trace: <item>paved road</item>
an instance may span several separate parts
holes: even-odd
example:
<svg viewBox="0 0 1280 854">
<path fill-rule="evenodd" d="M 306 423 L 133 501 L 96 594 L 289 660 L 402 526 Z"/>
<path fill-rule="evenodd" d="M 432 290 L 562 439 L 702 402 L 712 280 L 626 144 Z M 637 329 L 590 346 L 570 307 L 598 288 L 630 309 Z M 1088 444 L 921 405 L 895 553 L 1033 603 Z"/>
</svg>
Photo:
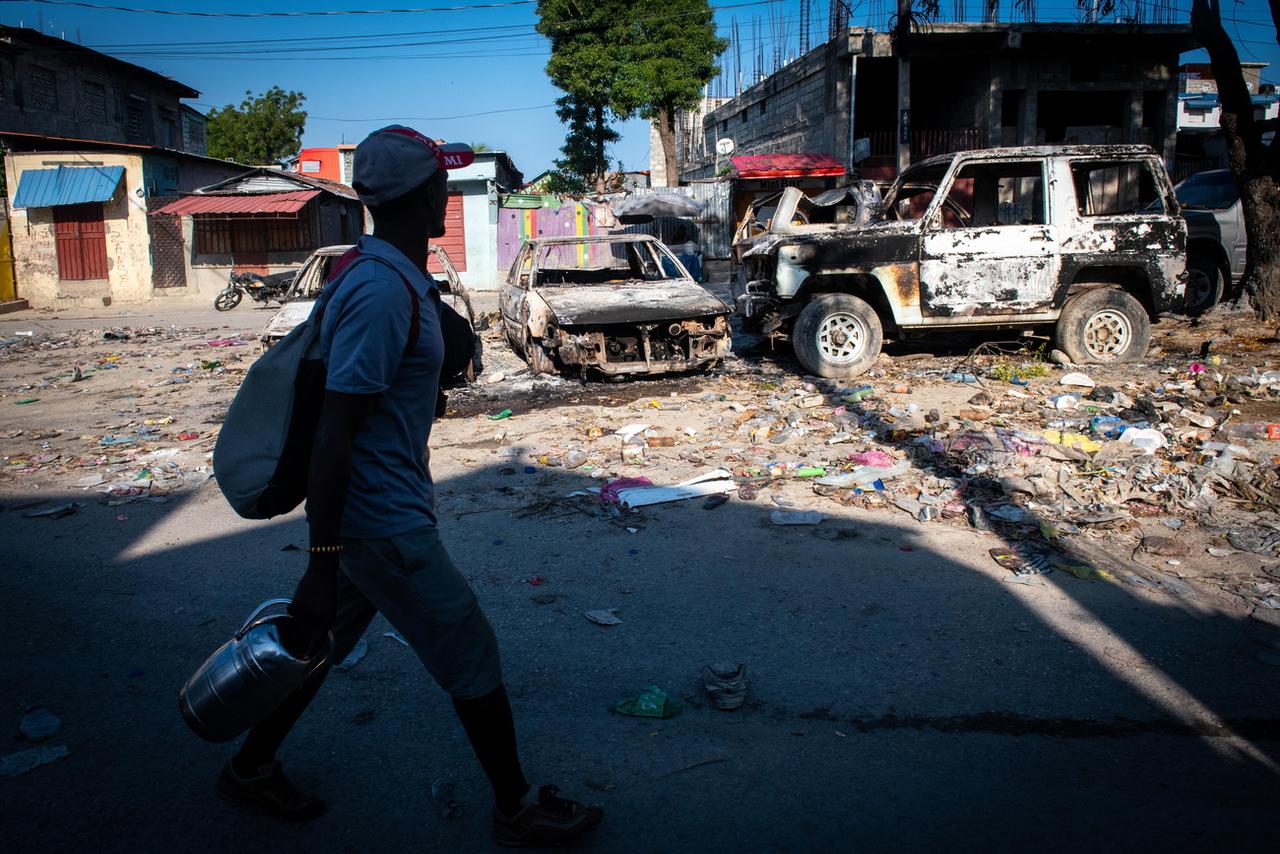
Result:
<svg viewBox="0 0 1280 854">
<path fill-rule="evenodd" d="M 587 479 L 563 472 L 529 474 L 450 458 L 448 421 L 433 436 L 445 540 L 479 593 L 498 633 L 530 774 L 605 805 L 608 816 L 583 851 L 737 850 L 1273 850 L 1280 761 L 1280 671 L 1256 662 L 1240 616 L 1189 600 L 1052 574 L 1039 588 L 1007 584 L 986 555 L 993 536 L 856 510 L 815 530 L 771 527 L 759 507 L 734 502 L 709 512 L 696 503 L 652 508 L 623 528 L 579 513 L 519 517 L 516 494 L 562 495 Z M 211 783 L 230 748 L 201 743 L 181 723 L 174 697 L 183 680 L 259 600 L 289 593 L 303 566 L 303 554 L 281 548 L 306 541 L 301 518 L 249 523 L 233 516 L 212 485 L 168 504 L 88 505 L 78 515 L 52 521 L 0 514 L 0 694 L 12 733 L 26 705 L 43 705 L 62 717 L 69 758 L 0 782 L 0 834 L 8 850 L 394 851 L 486 849 L 488 791 L 446 700 L 380 619 L 369 632 L 369 655 L 351 672 L 334 674 L 282 757 L 294 778 L 330 799 L 330 814 L 304 826 L 285 826 L 217 801 Z M 701 665 L 716 658 L 745 661 L 752 689 L 746 708 L 727 714 L 708 707 L 695 680 Z M 690 700 L 683 715 L 663 722 L 609 714 L 612 702 L 651 683 Z M 464 816 L 447 822 L 431 807 L 431 783 L 455 779 Z M 618 608 L 623 625 L 601 629 L 580 616 L 591 608 Z M 44 489 L 5 499 L 56 499 Z"/>
</svg>

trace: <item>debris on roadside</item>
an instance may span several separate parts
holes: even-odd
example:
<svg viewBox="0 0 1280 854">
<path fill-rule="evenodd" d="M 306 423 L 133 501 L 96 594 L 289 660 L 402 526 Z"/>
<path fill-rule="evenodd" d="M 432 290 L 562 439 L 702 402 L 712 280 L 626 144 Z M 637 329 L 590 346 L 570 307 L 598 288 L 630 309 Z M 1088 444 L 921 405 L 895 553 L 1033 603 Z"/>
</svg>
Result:
<svg viewBox="0 0 1280 854">
<path fill-rule="evenodd" d="M 659 718 L 670 718 L 679 714 L 683 709 L 682 704 L 668 696 L 667 692 L 656 686 L 651 685 L 646 687 L 637 694 L 618 701 L 612 708 L 614 712 L 625 716 Z"/>
<path fill-rule="evenodd" d="M 747 687 L 745 665 L 723 662 L 718 662 L 704 666 L 701 675 L 704 688 L 716 708 L 722 710 L 735 710 L 741 707 L 745 700 Z"/>
</svg>

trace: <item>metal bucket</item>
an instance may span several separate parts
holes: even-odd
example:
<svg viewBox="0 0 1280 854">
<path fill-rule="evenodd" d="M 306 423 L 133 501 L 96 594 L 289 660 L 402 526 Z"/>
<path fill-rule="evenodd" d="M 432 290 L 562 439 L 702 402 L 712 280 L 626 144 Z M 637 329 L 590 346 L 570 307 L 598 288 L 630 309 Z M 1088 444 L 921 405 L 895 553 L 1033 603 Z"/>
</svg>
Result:
<svg viewBox="0 0 1280 854">
<path fill-rule="evenodd" d="M 179 693 L 179 706 L 184 719 L 197 735 L 211 742 L 224 742 L 234 738 L 269 715 L 292 693 L 303 685 L 329 659 L 334 641 L 330 633 L 323 649 L 312 658 L 299 658 L 290 653 L 281 641 L 281 627 L 295 618 L 283 613 L 258 620 L 263 612 L 276 605 L 287 604 L 292 600 L 283 598 L 266 601 L 253 611 L 233 638 L 213 653 L 193 674 Z"/>
</svg>

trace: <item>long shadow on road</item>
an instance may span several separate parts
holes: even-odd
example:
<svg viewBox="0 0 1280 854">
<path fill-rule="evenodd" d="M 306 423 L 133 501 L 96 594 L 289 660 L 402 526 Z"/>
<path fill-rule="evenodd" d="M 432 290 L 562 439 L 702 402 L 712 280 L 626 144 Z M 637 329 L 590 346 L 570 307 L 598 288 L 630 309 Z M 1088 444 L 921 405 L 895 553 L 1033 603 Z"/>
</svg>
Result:
<svg viewBox="0 0 1280 854">
<path fill-rule="evenodd" d="M 696 501 L 648 508 L 615 522 L 586 503 L 557 500 L 596 481 L 570 472 L 481 464 L 438 482 L 442 530 L 455 560 L 472 581 L 498 634 L 530 776 L 607 807 L 606 821 L 583 846 L 587 850 L 823 850 L 1164 848 L 1259 850 L 1270 841 L 1280 744 L 1275 673 L 1254 660 L 1239 619 L 1164 594 L 1052 575 L 1039 587 L 1005 584 L 985 554 L 1000 538 L 851 509 L 811 529 L 773 527 L 765 504 L 735 500 L 708 512 Z M 291 776 L 330 800 L 329 815 L 302 826 L 285 826 L 214 799 L 211 783 L 231 747 L 201 743 L 176 712 L 176 689 L 258 601 L 289 593 L 303 568 L 305 528 L 298 513 L 266 524 L 236 520 L 212 486 L 166 505 L 88 506 L 79 515 L 51 521 L 4 513 L 0 685 L 14 724 L 27 704 L 43 705 L 62 717 L 68 758 L 0 782 L 4 837 L 12 850 L 378 850 L 487 848 L 489 792 L 447 701 L 380 618 L 369 631 L 369 655 L 349 672 L 335 673 L 284 749 Z M 702 665 L 722 658 L 746 663 L 751 690 L 746 707 L 730 714 L 710 707 L 696 679 Z M 613 702 L 652 683 L 683 699 L 685 712 L 668 721 L 610 715 Z M 431 785 L 455 781 L 462 820 L 443 820 L 432 804 Z M 622 625 L 602 629 L 581 616 L 594 608 L 617 608 Z"/>
</svg>

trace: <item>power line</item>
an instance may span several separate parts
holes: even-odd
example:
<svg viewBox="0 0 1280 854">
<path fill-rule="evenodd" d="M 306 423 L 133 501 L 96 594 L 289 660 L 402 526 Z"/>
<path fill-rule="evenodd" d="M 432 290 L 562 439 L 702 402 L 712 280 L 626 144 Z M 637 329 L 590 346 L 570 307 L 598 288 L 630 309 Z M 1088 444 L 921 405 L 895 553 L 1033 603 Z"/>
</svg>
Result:
<svg viewBox="0 0 1280 854">
<path fill-rule="evenodd" d="M 505 113 L 539 110 L 553 107 L 557 105 L 553 102 L 547 104 L 513 108 L 503 108 L 485 111 L 447 116 L 401 116 L 358 118 L 345 118 L 313 116 L 308 114 L 308 120 L 314 119 L 324 121 L 347 122 L 351 123 L 393 121 L 443 121 L 470 118 Z"/>
<path fill-rule="evenodd" d="M 250 19 L 259 18 L 332 17 L 358 15 L 411 14 L 433 12 L 446 12 L 504 8 L 537 4 L 538 0 L 514 0 L 469 5 L 409 8 L 360 10 L 321 10 L 278 12 L 210 12 L 129 7 L 89 3 L 78 0 L 24 0 L 30 2 L 46 5 L 83 8 L 92 10 L 185 17 Z M 0 2 L 17 2 L 20 0 L 0 0 Z"/>
</svg>

